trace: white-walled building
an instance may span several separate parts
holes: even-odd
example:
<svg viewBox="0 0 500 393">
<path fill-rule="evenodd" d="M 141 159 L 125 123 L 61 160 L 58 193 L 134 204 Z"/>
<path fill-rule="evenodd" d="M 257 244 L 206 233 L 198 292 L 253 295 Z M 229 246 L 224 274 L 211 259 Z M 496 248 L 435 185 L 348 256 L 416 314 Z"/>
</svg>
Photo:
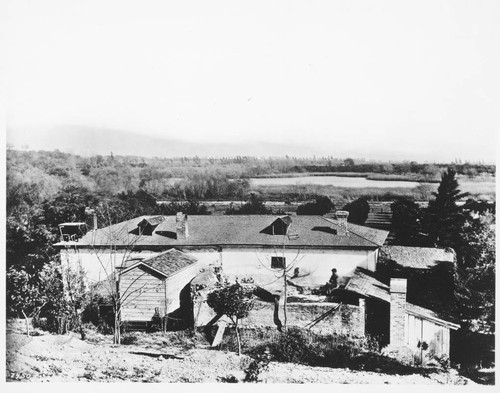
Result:
<svg viewBox="0 0 500 393">
<path fill-rule="evenodd" d="M 200 270 L 219 267 L 230 280 L 251 280 L 267 289 L 280 291 L 274 284 L 282 266 L 291 269 L 298 268 L 299 276 L 296 281 L 303 286 L 323 286 L 330 278 L 332 269 L 336 269 L 340 282 L 351 276 L 358 266 L 375 272 L 379 250 L 387 236 L 387 232 L 348 223 L 346 215 L 337 220 L 320 216 L 286 216 L 278 217 L 269 215 L 189 216 L 180 213 L 176 216 L 144 216 L 107 227 L 90 231 L 79 240 L 56 243 L 61 249 L 61 261 L 70 266 L 81 266 L 86 273 L 89 280 L 96 282 L 103 280 L 117 267 L 125 266 L 130 260 L 145 260 L 172 248 L 187 252 L 197 259 Z"/>
<path fill-rule="evenodd" d="M 201 277 L 215 277 L 219 272 L 230 282 L 251 283 L 284 300 L 283 268 L 290 283 L 286 298 L 305 292 L 310 294 L 327 283 L 335 272 L 338 287 L 352 300 L 342 303 L 342 311 L 322 321 L 321 329 L 360 334 L 385 333 L 390 339 L 391 344 L 406 346 L 414 351 L 417 344 L 426 340 L 437 354 L 449 355 L 449 330 L 459 326 L 448 318 L 406 301 L 406 283 L 400 297 L 386 285 L 376 279 L 378 255 L 389 232 L 347 223 L 347 212 L 337 212 L 335 219 L 319 216 L 275 216 L 269 215 L 189 216 L 179 213 L 175 216 L 143 216 L 107 227 L 90 231 L 81 238 L 59 242 L 63 267 L 82 267 L 90 282 L 99 282 L 113 276 L 114 272 L 120 273 L 120 290 L 122 297 L 129 288 L 135 288 L 123 303 L 123 320 L 142 322 L 150 320 L 156 309 L 161 314 L 172 314 L 184 310 L 187 303 L 195 323 L 212 318 L 204 297 L 190 292 Z M 450 262 L 448 251 L 402 247 L 386 248 L 384 252 L 401 265 L 426 269 L 437 263 Z M 310 297 L 306 302 L 290 305 L 295 311 L 289 319 L 303 325 L 336 306 L 324 299 L 312 304 Z M 262 303 L 249 319 L 249 323 L 273 324 L 273 304 Z"/>
</svg>

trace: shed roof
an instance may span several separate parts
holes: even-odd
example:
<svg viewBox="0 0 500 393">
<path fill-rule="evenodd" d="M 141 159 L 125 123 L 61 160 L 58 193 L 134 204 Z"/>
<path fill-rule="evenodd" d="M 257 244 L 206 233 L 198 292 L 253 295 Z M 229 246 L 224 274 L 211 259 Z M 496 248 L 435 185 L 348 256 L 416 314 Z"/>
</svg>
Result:
<svg viewBox="0 0 500 393">
<path fill-rule="evenodd" d="M 403 268 L 422 269 L 427 269 L 435 266 L 441 263 L 454 263 L 455 258 L 455 254 L 453 250 L 448 248 L 431 248 L 417 247 L 395 246 L 383 246 L 380 251 L 380 257 L 395 262 Z"/>
<path fill-rule="evenodd" d="M 176 239 L 176 216 L 165 216 L 163 221 L 158 225 L 151 236 L 141 236 L 136 230 L 138 223 L 153 216 L 142 216 L 117 224 L 89 232 L 75 246 L 79 248 L 104 247 L 113 244 L 116 248 L 133 246 L 137 248 L 159 247 L 167 248 L 181 246 L 207 247 L 212 246 L 275 246 L 281 237 L 268 234 L 262 231 L 277 220 L 277 216 L 269 215 L 250 215 L 210 216 L 189 216 L 187 222 L 189 229 L 189 236 L 185 239 Z M 338 224 L 336 220 L 327 219 L 321 216 L 292 216 L 289 232 L 290 236 L 287 241 L 287 246 L 305 248 L 370 248 L 374 249 L 382 246 L 389 232 L 347 223 L 348 237 L 337 234 Z M 63 241 L 55 246 L 66 246 Z"/>
<path fill-rule="evenodd" d="M 350 279 L 348 283 L 345 287 L 345 289 L 350 291 L 355 292 L 366 297 L 379 299 L 386 302 L 390 302 L 390 297 L 389 286 L 383 283 L 372 276 L 366 273 L 362 270 L 358 268 Z"/>
<path fill-rule="evenodd" d="M 431 310 L 411 303 L 406 303 L 406 312 L 409 314 L 415 315 L 422 318 L 435 322 L 439 324 L 445 325 L 455 330 L 461 326 L 457 322 L 456 318 L 451 317 L 448 315 L 444 315 Z"/>
</svg>

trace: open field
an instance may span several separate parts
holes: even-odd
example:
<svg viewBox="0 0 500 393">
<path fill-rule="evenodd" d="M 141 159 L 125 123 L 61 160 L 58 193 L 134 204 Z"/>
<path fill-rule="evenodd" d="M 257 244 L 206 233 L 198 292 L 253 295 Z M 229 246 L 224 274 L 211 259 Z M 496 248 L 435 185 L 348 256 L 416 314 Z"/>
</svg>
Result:
<svg viewBox="0 0 500 393">
<path fill-rule="evenodd" d="M 369 180 L 364 177 L 350 177 L 328 176 L 307 176 L 305 177 L 292 177 L 270 178 L 257 178 L 251 179 L 251 184 L 255 186 L 278 185 L 308 185 L 306 184 L 320 185 L 353 188 L 412 188 L 418 185 L 417 182 L 393 180 L 389 181 Z"/>
<path fill-rule="evenodd" d="M 426 201 L 430 199 L 433 192 L 437 191 L 439 184 L 434 183 L 403 183 L 404 187 L 380 187 L 389 182 L 383 181 L 373 181 L 378 187 L 366 187 L 336 186 L 328 183 L 329 178 L 317 177 L 312 176 L 305 179 L 311 182 L 308 184 L 301 184 L 301 182 L 292 182 L 296 178 L 264 179 L 257 179 L 266 184 L 253 185 L 252 189 L 261 193 L 265 199 L 276 200 L 283 200 L 287 198 L 294 200 L 305 200 L 309 199 L 314 195 L 326 195 L 333 199 L 344 201 L 350 201 L 362 196 L 367 196 L 374 200 L 388 200 L 392 199 L 396 196 L 405 196 L 414 198 L 421 201 Z M 475 178 L 461 177 L 458 178 L 460 190 L 469 193 L 476 198 L 494 200 L 496 191 L 495 177 L 489 176 Z M 365 181 L 365 179 L 355 178 L 350 178 L 349 182 L 356 182 Z"/>
<path fill-rule="evenodd" d="M 430 177 L 419 174 L 412 173 L 404 175 L 398 174 L 388 174 L 368 172 L 303 172 L 299 173 L 283 173 L 255 176 L 255 179 L 282 178 L 313 177 L 311 176 L 320 177 L 332 177 L 355 178 L 366 178 L 367 180 L 388 181 L 398 181 L 439 183 L 440 179 L 437 177 Z"/>
</svg>

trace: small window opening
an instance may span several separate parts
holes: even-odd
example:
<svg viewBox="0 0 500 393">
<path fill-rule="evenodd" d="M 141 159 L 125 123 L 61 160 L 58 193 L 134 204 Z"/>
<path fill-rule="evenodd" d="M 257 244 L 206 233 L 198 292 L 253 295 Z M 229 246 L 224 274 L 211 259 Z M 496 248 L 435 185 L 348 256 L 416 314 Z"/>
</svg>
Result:
<svg viewBox="0 0 500 393">
<path fill-rule="evenodd" d="M 285 257 L 271 257 L 271 268 L 280 269 L 284 269 L 286 266 L 286 261 Z"/>
</svg>

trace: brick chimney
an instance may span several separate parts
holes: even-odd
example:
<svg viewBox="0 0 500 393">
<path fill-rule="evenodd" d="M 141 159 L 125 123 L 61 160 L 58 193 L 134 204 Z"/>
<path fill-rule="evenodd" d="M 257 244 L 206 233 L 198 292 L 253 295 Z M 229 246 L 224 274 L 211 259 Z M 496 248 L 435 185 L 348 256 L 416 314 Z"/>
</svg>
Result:
<svg viewBox="0 0 500 393">
<path fill-rule="evenodd" d="M 180 240 L 184 240 L 188 238 L 189 234 L 188 235 L 188 230 L 187 215 L 181 212 L 177 212 L 176 217 L 176 231 L 177 239 Z"/>
<path fill-rule="evenodd" d="M 342 211 L 340 210 L 335 213 L 337 221 L 338 227 L 337 234 L 340 236 L 348 236 L 347 221 L 348 215 L 349 217 L 349 212 L 347 211 Z"/>
<path fill-rule="evenodd" d="M 405 314 L 406 304 L 407 280 L 398 278 L 391 278 L 390 283 L 390 345 L 396 347 L 406 346 L 406 312 Z"/>
</svg>

